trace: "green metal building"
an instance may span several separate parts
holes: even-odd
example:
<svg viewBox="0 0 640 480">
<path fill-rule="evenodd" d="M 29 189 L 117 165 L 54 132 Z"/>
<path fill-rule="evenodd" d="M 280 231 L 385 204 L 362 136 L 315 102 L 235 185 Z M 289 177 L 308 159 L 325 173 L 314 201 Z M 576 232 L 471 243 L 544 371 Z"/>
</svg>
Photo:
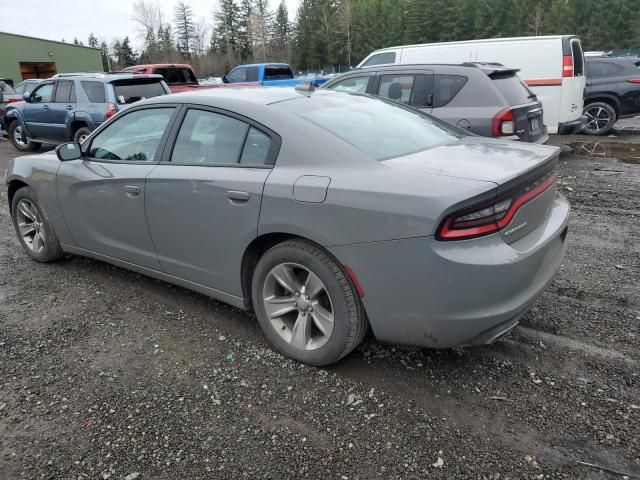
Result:
<svg viewBox="0 0 640 480">
<path fill-rule="evenodd" d="M 6 78 L 11 79 L 16 83 L 28 78 L 47 78 L 57 73 L 88 72 L 103 72 L 103 67 L 100 49 L 8 33 L 0 32 L 0 78 Z"/>
</svg>

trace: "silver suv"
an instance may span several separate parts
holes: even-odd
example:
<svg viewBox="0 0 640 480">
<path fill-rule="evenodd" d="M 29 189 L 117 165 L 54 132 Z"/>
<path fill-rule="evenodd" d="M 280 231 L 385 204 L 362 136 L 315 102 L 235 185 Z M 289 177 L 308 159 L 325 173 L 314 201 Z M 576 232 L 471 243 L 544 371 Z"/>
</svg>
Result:
<svg viewBox="0 0 640 480">
<path fill-rule="evenodd" d="M 432 64 L 382 66 L 356 69 L 334 78 L 321 87 L 345 92 L 376 95 L 406 104 L 479 135 L 546 144 L 548 140 L 547 130 L 543 123 L 543 106 L 517 75 L 518 70 L 505 67 L 499 64 L 479 63 L 464 63 L 456 65 Z"/>
</svg>

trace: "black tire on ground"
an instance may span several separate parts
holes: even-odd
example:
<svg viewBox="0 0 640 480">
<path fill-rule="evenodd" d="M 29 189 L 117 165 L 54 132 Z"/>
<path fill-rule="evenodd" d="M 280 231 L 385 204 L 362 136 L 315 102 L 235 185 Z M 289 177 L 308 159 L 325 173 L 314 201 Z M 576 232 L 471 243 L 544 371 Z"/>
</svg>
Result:
<svg viewBox="0 0 640 480">
<path fill-rule="evenodd" d="M 16 139 L 16 129 L 18 129 L 18 133 L 22 127 L 18 121 L 15 121 L 10 124 L 8 128 L 8 132 L 9 138 L 13 146 L 17 149 L 25 152 L 37 150 L 41 147 L 41 143 L 35 142 L 28 139 L 25 143 L 19 143 Z"/>
<path fill-rule="evenodd" d="M 286 356 L 301 362 L 316 366 L 322 366 L 335 363 L 355 349 L 362 341 L 368 330 L 368 322 L 361 302 L 351 281 L 343 269 L 328 253 L 311 243 L 303 240 L 288 240 L 273 247 L 261 257 L 255 269 L 252 281 L 252 297 L 255 312 L 263 332 L 275 347 Z M 334 323 L 332 334 L 324 345 L 314 350 L 305 350 L 294 347 L 283 339 L 276 331 L 266 312 L 263 301 L 263 290 L 267 277 L 273 268 L 283 263 L 294 263 L 302 266 L 317 275 L 325 286 L 333 307 Z"/>
<path fill-rule="evenodd" d="M 49 220 L 46 212 L 40 203 L 34 191 L 29 187 L 22 187 L 14 195 L 11 206 L 12 220 L 16 233 L 21 244 L 26 253 L 34 260 L 44 263 L 58 260 L 64 257 L 64 253 L 61 247 L 57 236 Z M 29 247 L 20 232 L 18 224 L 18 219 L 17 210 L 21 200 L 27 200 L 37 211 L 41 225 L 40 229 L 44 232 L 43 248 L 40 252 L 36 252 Z"/>
<path fill-rule="evenodd" d="M 91 132 L 91 130 L 87 127 L 81 127 L 76 131 L 74 135 L 74 139 L 73 139 L 75 143 L 81 143 L 81 139 L 84 137 L 85 139 Z"/>
<path fill-rule="evenodd" d="M 617 120 L 617 113 L 613 106 L 607 103 L 601 102 L 595 102 L 585 105 L 583 112 L 587 117 L 587 122 L 582 132 L 591 135 L 604 135 L 610 132 Z"/>
</svg>

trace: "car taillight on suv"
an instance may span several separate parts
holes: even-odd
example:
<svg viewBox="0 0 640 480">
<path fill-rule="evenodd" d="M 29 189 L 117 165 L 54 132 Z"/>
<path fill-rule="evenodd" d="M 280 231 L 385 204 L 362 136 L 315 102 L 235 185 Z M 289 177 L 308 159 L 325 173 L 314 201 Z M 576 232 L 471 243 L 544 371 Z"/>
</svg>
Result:
<svg viewBox="0 0 640 480">
<path fill-rule="evenodd" d="M 108 103 L 104 119 L 105 121 L 112 117 L 117 113 L 116 106 L 112 103 Z"/>
<path fill-rule="evenodd" d="M 492 137 L 507 136 L 515 135 L 514 109 L 510 107 L 507 107 L 496 114 L 492 120 Z"/>
<path fill-rule="evenodd" d="M 457 240 L 468 239 L 491 234 L 499 231 L 507 227 L 520 208 L 549 189 L 555 184 L 557 177 L 550 171 L 528 184 L 519 186 L 507 193 L 498 197 L 495 201 L 485 202 L 465 208 L 454 213 L 444 219 L 435 237 L 439 240 Z"/>
</svg>

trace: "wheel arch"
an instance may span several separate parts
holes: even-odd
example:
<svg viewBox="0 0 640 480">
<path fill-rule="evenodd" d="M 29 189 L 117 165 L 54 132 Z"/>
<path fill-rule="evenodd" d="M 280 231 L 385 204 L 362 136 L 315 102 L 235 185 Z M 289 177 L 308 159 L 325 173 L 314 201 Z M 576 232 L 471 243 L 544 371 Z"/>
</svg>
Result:
<svg viewBox="0 0 640 480">
<path fill-rule="evenodd" d="M 612 95 L 600 94 L 585 98 L 584 103 L 584 109 L 586 110 L 590 104 L 595 103 L 605 103 L 610 105 L 614 109 L 616 113 L 616 117 L 619 118 L 621 110 L 620 101 Z"/>
<path fill-rule="evenodd" d="M 19 179 L 14 179 L 8 182 L 8 200 L 10 215 L 11 213 L 11 206 L 16 192 L 22 188 L 30 186 L 27 183 Z"/>
</svg>

